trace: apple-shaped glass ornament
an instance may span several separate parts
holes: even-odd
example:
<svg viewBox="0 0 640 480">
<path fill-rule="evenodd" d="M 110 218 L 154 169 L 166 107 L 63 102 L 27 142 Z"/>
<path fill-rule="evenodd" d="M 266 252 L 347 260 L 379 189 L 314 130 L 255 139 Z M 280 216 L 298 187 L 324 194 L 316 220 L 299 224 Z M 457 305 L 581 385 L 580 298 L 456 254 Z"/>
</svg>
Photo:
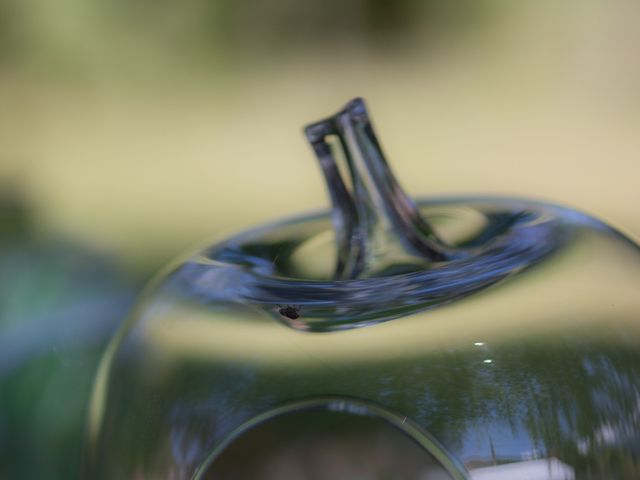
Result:
<svg viewBox="0 0 640 480">
<path fill-rule="evenodd" d="M 198 252 L 170 268 L 154 281 L 108 348 L 98 372 L 90 410 L 83 473 L 85 479 L 426 480 L 497 479 L 640 479 L 640 249 L 636 243 L 597 219 L 564 207 L 522 199 L 477 197 L 412 200 L 401 189 L 386 163 L 362 100 L 356 99 L 335 115 L 304 129 L 323 170 L 332 202 L 332 211 L 297 217 L 245 232 Z"/>
</svg>

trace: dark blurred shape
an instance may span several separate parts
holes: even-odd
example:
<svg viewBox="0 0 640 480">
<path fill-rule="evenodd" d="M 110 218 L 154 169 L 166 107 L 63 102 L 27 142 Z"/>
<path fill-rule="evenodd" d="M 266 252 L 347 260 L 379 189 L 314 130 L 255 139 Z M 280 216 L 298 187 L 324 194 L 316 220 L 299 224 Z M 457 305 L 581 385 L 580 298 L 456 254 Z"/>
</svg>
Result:
<svg viewBox="0 0 640 480">
<path fill-rule="evenodd" d="M 282 55 L 303 50 L 321 51 L 329 47 L 338 55 L 361 49 L 376 54 L 390 47 L 403 47 L 420 37 L 463 34 L 472 22 L 487 22 L 484 12 L 493 8 L 491 2 L 478 3 L 467 0 L 448 2 L 441 0 L 375 0 L 308 2 L 281 0 L 274 2 L 258 2 L 247 0 L 192 0 L 178 3 L 166 1 L 113 1 L 89 0 L 85 2 L 67 1 L 59 10 L 32 0 L 6 0 L 0 6 L 0 61 L 41 62 L 55 70 L 93 65 L 90 56 L 113 52 L 120 56 L 124 46 L 114 37 L 125 36 L 129 46 L 148 46 L 150 40 L 154 49 L 161 49 L 164 57 L 192 58 L 207 57 L 234 61 L 237 56 L 245 55 L 269 58 L 277 62 Z"/>
<path fill-rule="evenodd" d="M 198 7 L 207 13 L 203 17 L 211 19 L 208 25 L 202 25 L 206 30 L 214 34 L 214 40 L 227 45 L 235 51 L 255 52 L 269 50 L 271 56 L 275 47 L 280 52 L 292 51 L 309 48 L 319 50 L 329 45 L 348 49 L 354 46 L 364 46 L 376 49 L 401 45 L 430 30 L 441 32 L 443 26 L 452 27 L 467 26 L 469 19 L 478 18 L 479 9 L 475 1 L 462 0 L 454 3 L 437 0 L 420 1 L 414 0 L 363 0 L 352 2 L 329 0 L 321 3 L 286 0 L 265 3 L 249 1 L 226 1 L 222 2 L 204 1 Z"/>
<path fill-rule="evenodd" d="M 14 182 L 7 181 L 0 185 L 0 248 L 19 242 L 23 238 L 27 236 L 26 211 L 26 206 L 23 202 L 21 197 Z"/>
</svg>

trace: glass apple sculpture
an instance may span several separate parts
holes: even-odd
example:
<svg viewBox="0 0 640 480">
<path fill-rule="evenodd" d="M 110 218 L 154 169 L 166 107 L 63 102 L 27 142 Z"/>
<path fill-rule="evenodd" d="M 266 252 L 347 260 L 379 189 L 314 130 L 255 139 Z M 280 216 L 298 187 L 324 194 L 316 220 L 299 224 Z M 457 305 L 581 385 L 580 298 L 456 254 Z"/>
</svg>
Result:
<svg viewBox="0 0 640 480">
<path fill-rule="evenodd" d="M 110 344 L 99 369 L 90 410 L 83 476 L 87 479 L 162 479 L 367 480 L 640 479 L 640 249 L 637 244 L 601 221 L 568 208 L 524 199 L 468 197 L 412 201 L 401 189 L 386 163 L 362 100 L 356 99 L 335 115 L 307 127 L 305 131 L 322 168 L 332 202 L 331 211 L 284 220 L 226 239 L 167 269 L 147 290 L 133 314 Z"/>
</svg>

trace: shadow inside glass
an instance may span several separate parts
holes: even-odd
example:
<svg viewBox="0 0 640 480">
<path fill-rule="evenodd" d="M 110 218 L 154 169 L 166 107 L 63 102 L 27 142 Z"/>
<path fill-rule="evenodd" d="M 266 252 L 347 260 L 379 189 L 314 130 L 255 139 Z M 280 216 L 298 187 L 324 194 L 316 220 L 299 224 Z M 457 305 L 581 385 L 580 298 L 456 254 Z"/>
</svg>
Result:
<svg viewBox="0 0 640 480">
<path fill-rule="evenodd" d="M 209 480 L 422 480 L 449 480 L 453 478 L 435 458 L 407 434 L 379 417 L 358 415 L 341 411 L 332 411 L 316 409 L 294 412 L 273 418 L 252 428 L 233 441 L 213 462 L 202 478 Z"/>
</svg>

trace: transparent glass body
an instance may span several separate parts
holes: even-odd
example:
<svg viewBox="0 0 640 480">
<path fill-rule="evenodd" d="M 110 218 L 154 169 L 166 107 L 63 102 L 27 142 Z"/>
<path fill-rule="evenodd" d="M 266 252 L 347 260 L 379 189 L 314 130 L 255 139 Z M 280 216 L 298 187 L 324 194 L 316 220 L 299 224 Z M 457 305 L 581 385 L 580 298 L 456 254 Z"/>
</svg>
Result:
<svg viewBox="0 0 640 480">
<path fill-rule="evenodd" d="M 317 130 L 327 122 L 314 124 L 306 131 L 325 171 L 334 204 L 333 211 L 290 219 L 244 233 L 196 253 L 165 271 L 151 286 L 108 349 L 98 374 L 89 420 L 84 476 L 93 479 L 370 479 L 640 479 L 640 249 L 634 242 L 597 220 L 568 208 L 517 199 L 475 198 L 428 199 L 414 204 L 397 189 L 375 143 L 368 143 L 344 126 L 337 131 L 345 150 L 352 182 L 335 185 L 340 172 Z M 359 101 L 330 119 L 338 127 L 346 112 L 352 128 L 373 134 Z M 362 172 L 354 164 L 358 155 L 374 160 Z"/>
</svg>

